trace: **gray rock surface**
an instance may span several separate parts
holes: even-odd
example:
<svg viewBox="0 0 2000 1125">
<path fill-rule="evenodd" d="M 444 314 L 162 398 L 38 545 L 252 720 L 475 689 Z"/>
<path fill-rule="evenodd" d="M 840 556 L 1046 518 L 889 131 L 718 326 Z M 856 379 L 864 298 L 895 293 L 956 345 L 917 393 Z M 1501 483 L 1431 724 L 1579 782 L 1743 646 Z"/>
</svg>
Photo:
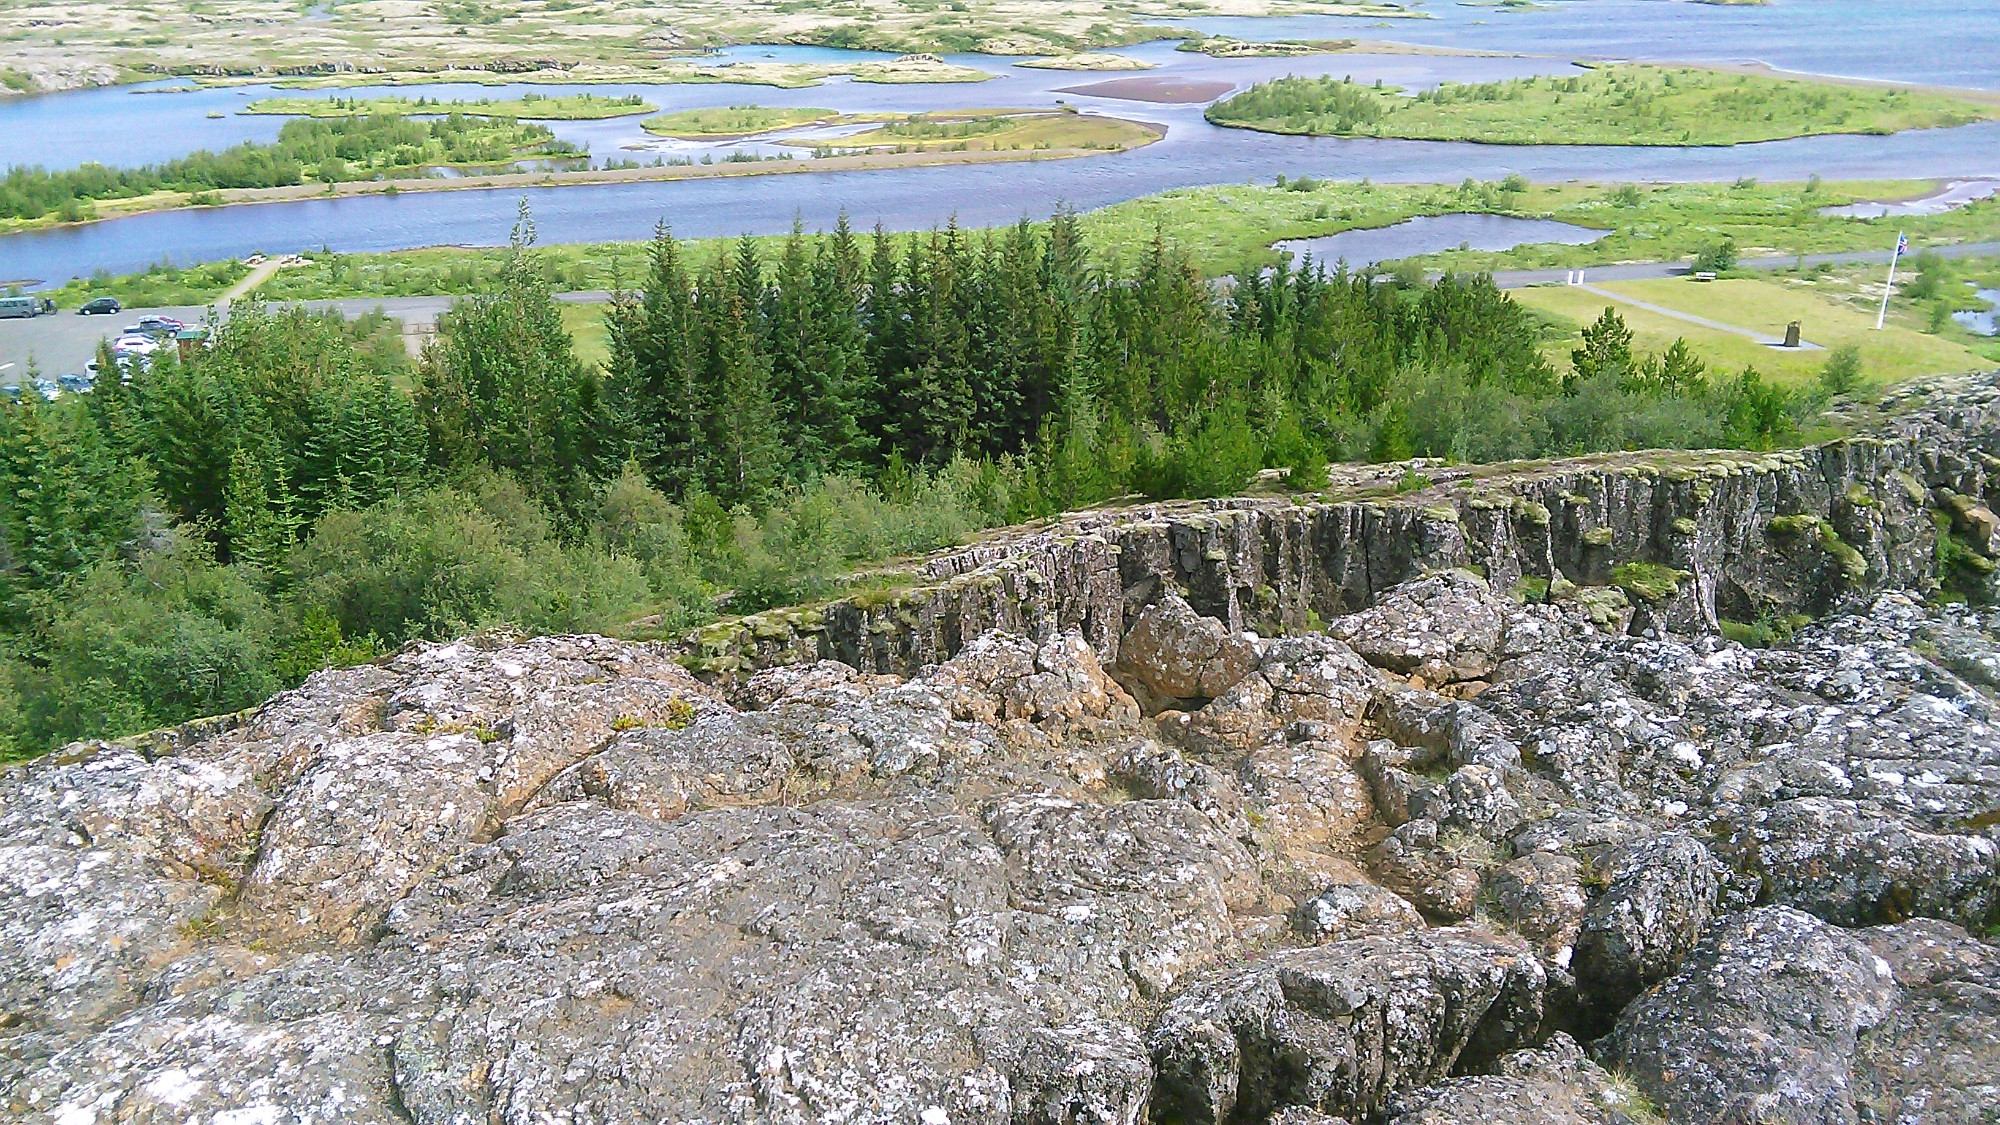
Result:
<svg viewBox="0 0 2000 1125">
<path fill-rule="evenodd" d="M 1937 403 L 1881 438 L 1768 457 L 1581 465 L 1446 480 L 1448 497 L 1282 507 L 1257 499 L 1101 520 L 1031 556 L 1010 538 L 933 559 L 940 585 L 891 607 L 785 611 L 728 658 L 592 637 L 467 639 L 316 677 L 254 711 L 111 744 L 82 744 L 0 773 L 0 1118 L 37 1122 L 687 1122 L 1120 1123 L 1648 1122 L 1651 1105 L 1672 1120 L 1950 1122 L 2000 1119 L 2000 984 L 1988 932 L 2000 913 L 2000 613 L 1877 589 L 1921 579 L 1937 510 L 1953 528 L 1992 508 L 1988 388 Z M 1868 565 L 1865 582 L 1766 534 L 1773 515 L 1816 511 Z M 1716 612 L 1833 610 L 1773 648 L 1746 649 L 1700 630 Z M 1693 575 L 1674 592 L 1628 598 L 1633 636 L 1602 611 L 1615 562 L 1640 555 Z M 1604 598 L 1512 599 L 1520 574 L 1561 575 Z"/>
<path fill-rule="evenodd" d="M 1290 1105 L 1357 1117 L 1375 1114 L 1396 1093 L 1433 1084 L 1462 1062 L 1477 1066 L 1508 1049 L 1531 1042 L 1540 1024 L 1546 975 L 1523 944 L 1474 930 L 1443 929 L 1364 938 L 1278 953 L 1198 980 L 1176 997 L 1154 1024 L 1150 1039 L 1157 1071 L 1154 1112 L 1161 1120 L 1197 1122 L 1254 1121 Z"/>
<path fill-rule="evenodd" d="M 1857 937 L 1787 907 L 1770 907 L 1734 917 L 1717 926 L 1684 970 L 1632 1004 L 1620 1017 L 1605 1054 L 1658 1103 L 1670 1120 L 1811 1123 L 1855 1122 L 1851 1068 L 1859 1035 L 1880 1023 L 1897 1004 L 1893 967 Z"/>
<path fill-rule="evenodd" d="M 1393 1125 L 1495 1125 L 1518 1122 L 1539 1125 L 1639 1125 L 1652 1119 L 1651 1110 L 1586 1057 L 1581 1047 L 1565 1033 L 1556 1032 L 1543 1047 L 1512 1052 L 1496 1061 L 1493 1074 L 1455 1078 L 1393 1099 L 1390 1120 Z"/>
</svg>

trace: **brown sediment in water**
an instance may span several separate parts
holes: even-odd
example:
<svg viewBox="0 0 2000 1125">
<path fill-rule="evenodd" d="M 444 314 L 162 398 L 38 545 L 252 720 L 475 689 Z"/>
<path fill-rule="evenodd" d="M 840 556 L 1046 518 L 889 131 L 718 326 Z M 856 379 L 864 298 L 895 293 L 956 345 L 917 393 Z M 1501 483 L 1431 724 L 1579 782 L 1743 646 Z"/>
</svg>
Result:
<svg viewBox="0 0 2000 1125">
<path fill-rule="evenodd" d="M 1235 84 L 1221 81 L 1150 76 L 1110 80 L 1062 89 L 1055 92 L 1077 95 L 1159 103 L 1195 103 L 1209 101 L 1235 88 Z"/>
</svg>

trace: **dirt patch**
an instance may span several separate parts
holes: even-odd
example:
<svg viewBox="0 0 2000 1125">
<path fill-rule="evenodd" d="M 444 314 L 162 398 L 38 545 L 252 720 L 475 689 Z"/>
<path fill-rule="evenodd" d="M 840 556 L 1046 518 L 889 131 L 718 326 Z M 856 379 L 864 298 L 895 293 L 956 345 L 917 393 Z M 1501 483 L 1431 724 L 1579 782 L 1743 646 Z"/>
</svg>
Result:
<svg viewBox="0 0 2000 1125">
<path fill-rule="evenodd" d="M 1209 101 L 1235 88 L 1234 84 L 1220 81 L 1183 79 L 1151 76 L 1109 80 L 1086 85 L 1059 89 L 1060 93 L 1125 100 L 1161 103 L 1197 103 Z"/>
</svg>

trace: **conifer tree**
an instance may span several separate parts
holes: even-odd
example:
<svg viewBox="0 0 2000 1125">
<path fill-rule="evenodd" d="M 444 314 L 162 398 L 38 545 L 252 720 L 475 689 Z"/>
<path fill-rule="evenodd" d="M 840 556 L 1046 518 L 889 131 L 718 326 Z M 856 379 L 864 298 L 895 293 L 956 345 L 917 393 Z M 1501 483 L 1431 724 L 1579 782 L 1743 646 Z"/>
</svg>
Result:
<svg viewBox="0 0 2000 1125">
<path fill-rule="evenodd" d="M 37 590 L 54 586 L 111 556 L 138 533 L 145 520 L 147 471 L 122 456 L 104 440 L 92 415 L 67 404 L 43 405 L 31 394 L 16 404 L 0 404 L 0 547 L 7 586 Z"/>
<path fill-rule="evenodd" d="M 702 430 L 709 408 L 695 374 L 704 345 L 698 334 L 692 285 L 671 230 L 661 223 L 649 251 L 649 271 L 640 294 L 616 294 L 608 318 L 611 349 L 610 397 L 633 443 L 633 452 L 650 481 L 677 497 L 701 480 L 706 446 Z"/>
<path fill-rule="evenodd" d="M 707 396 L 713 407 L 706 428 L 714 455 L 713 488 L 724 501 L 758 504 L 766 499 L 785 473 L 785 446 L 780 433 L 777 406 L 771 393 L 769 363 L 757 348 L 751 321 L 740 290 L 725 290 L 719 299 L 721 319 L 710 335 L 710 355 L 706 372 Z"/>
<path fill-rule="evenodd" d="M 524 200 L 495 292 L 459 302 L 439 320 L 437 337 L 426 347 L 417 377 L 417 402 L 427 430 L 432 462 L 448 472 L 463 472 L 481 464 L 511 474 L 568 527 L 579 527 L 592 501 L 597 483 L 615 471 L 619 442 L 615 420 L 603 400 L 596 374 L 578 361 L 542 265 L 533 253 L 534 227 Z"/>
<path fill-rule="evenodd" d="M 273 471 L 272 459 L 247 443 L 237 448 L 231 460 L 225 495 L 225 519 L 223 527 L 230 561 L 272 576 L 279 575 L 294 542 L 299 523 L 282 477 Z"/>
</svg>

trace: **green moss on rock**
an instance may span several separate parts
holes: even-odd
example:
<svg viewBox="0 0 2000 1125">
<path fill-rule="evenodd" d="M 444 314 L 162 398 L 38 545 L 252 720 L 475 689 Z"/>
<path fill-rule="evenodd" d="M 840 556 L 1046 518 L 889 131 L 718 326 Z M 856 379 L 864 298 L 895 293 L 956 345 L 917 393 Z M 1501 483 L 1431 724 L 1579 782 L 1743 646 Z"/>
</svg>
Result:
<svg viewBox="0 0 2000 1125">
<path fill-rule="evenodd" d="M 1612 569 L 1612 579 L 1614 584 L 1639 600 L 1651 603 L 1661 603 L 1676 594 L 1685 579 L 1692 577 L 1689 573 L 1659 564 L 1644 562 L 1631 562 L 1618 565 Z"/>
</svg>

